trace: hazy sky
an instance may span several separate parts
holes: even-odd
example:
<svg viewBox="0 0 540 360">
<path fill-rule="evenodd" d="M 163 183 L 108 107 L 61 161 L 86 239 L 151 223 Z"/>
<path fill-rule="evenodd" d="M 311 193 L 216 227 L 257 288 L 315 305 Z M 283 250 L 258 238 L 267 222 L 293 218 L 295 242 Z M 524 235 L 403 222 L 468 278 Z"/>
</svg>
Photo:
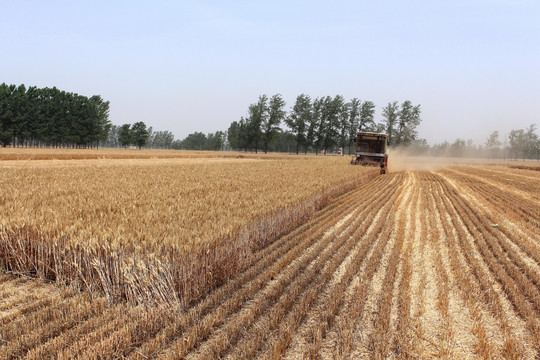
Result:
<svg viewBox="0 0 540 360">
<path fill-rule="evenodd" d="M 248 104 L 256 102 L 259 95 L 281 93 L 290 109 L 298 94 L 305 93 L 313 97 L 341 94 L 348 100 L 354 97 L 372 101 L 377 105 L 376 119 L 380 120 L 382 107 L 391 101 L 410 100 L 423 108 L 420 136 L 433 143 L 461 138 L 483 143 L 491 131 L 498 130 L 504 135 L 511 129 L 524 128 L 533 123 L 540 125 L 540 0 L 374 1 L 72 1 L 0 0 L 0 82 L 57 88 L 89 96 L 98 94 L 111 102 L 110 120 L 117 125 L 142 121 L 156 130 L 171 130 L 179 139 L 194 131 L 210 132 L 227 129 L 230 123 L 247 114 Z"/>
</svg>

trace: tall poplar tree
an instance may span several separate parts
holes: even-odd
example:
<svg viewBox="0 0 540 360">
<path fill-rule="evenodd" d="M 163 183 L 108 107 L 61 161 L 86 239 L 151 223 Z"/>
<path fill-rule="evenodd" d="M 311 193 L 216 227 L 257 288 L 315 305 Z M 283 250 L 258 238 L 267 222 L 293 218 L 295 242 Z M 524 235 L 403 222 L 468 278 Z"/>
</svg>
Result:
<svg viewBox="0 0 540 360">
<path fill-rule="evenodd" d="M 302 145 L 305 147 L 308 129 L 311 117 L 311 100 L 309 96 L 304 94 L 300 94 L 296 99 L 296 101 L 290 114 L 285 120 L 285 122 L 290 129 L 295 137 L 296 141 L 296 154 L 298 154 L 300 146 Z"/>
<path fill-rule="evenodd" d="M 397 101 L 388 102 L 387 106 L 382 109 L 383 110 L 382 114 L 386 132 L 388 136 L 388 141 L 390 145 L 394 145 L 395 135 L 395 128 L 398 117 L 398 111 L 399 107 Z"/>
<path fill-rule="evenodd" d="M 126 147 L 133 143 L 133 138 L 130 124 L 124 124 L 119 127 L 118 132 L 118 140 L 121 146 Z"/>
<path fill-rule="evenodd" d="M 360 119 L 358 129 L 360 131 L 373 131 L 375 124 L 374 120 L 375 112 L 375 104 L 371 101 L 364 101 L 362 104 L 360 114 Z"/>
<path fill-rule="evenodd" d="M 420 115 L 421 111 L 420 109 L 420 105 L 414 106 L 412 105 L 411 101 L 407 100 L 402 103 L 402 104 L 398 114 L 398 127 L 395 142 L 395 144 L 409 145 L 417 138 L 417 134 L 416 127 L 421 123 Z"/>
<path fill-rule="evenodd" d="M 351 155 L 351 148 L 355 138 L 359 129 L 360 111 L 361 101 L 356 98 L 352 98 L 348 105 L 349 111 L 349 117 L 347 126 L 348 128 L 348 140 L 347 144 L 348 148 L 348 154 Z"/>
<path fill-rule="evenodd" d="M 262 132 L 261 128 L 263 123 L 266 119 L 265 118 L 268 114 L 268 99 L 266 95 L 260 95 L 257 103 L 250 105 L 248 109 L 249 115 L 246 121 L 248 128 L 248 135 L 252 145 L 257 154 L 261 138 L 262 136 Z"/>
<path fill-rule="evenodd" d="M 275 94 L 270 98 L 269 103 L 267 108 L 267 112 L 266 116 L 263 116 L 262 125 L 262 137 L 264 148 L 264 152 L 267 153 L 268 147 L 269 144 L 276 134 L 281 130 L 279 126 L 284 119 L 286 115 L 284 108 L 286 103 L 282 98 L 281 94 Z"/>
</svg>

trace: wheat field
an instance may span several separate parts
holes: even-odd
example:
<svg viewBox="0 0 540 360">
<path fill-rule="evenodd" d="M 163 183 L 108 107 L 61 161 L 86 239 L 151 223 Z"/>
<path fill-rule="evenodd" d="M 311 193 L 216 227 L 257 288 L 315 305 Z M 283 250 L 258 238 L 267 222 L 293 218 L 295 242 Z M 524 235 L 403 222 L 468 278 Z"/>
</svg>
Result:
<svg viewBox="0 0 540 360">
<path fill-rule="evenodd" d="M 174 359 L 352 359 L 446 358 L 451 359 L 531 359 L 540 355 L 540 173 L 532 169 L 511 168 L 507 166 L 444 166 L 437 169 L 405 167 L 380 176 L 366 169 L 342 165 L 363 172 L 362 179 L 340 194 L 336 193 L 312 209 L 312 213 L 269 240 L 254 247 L 244 266 L 203 295 L 188 302 L 177 301 L 135 304 L 92 295 L 90 291 L 57 284 L 53 281 L 12 274 L 0 275 L 0 358 L 53 359 L 87 358 Z"/>
<path fill-rule="evenodd" d="M 171 301 L 181 300 L 187 303 L 199 297 L 246 266 L 254 251 L 303 222 L 332 197 L 347 191 L 376 174 L 376 170 L 346 166 L 348 159 L 343 157 L 286 156 L 231 154 L 227 156 L 202 158 L 199 152 L 143 151 L 137 159 L 80 159 L 75 156 L 69 160 L 57 160 L 58 155 L 73 156 L 73 151 L 62 152 L 55 149 L 47 160 L 7 160 L 2 163 L 2 200 L 0 204 L 0 253 L 4 269 L 69 284 L 94 293 L 104 294 L 112 300 L 127 300 L 133 303 Z M 133 151 L 111 151 L 112 155 L 133 154 Z"/>
</svg>

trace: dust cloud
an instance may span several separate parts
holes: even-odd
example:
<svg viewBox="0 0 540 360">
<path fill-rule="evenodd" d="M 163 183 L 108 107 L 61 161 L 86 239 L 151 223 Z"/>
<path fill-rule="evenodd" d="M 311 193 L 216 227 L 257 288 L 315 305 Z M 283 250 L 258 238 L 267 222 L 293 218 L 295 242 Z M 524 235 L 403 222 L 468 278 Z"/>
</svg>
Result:
<svg viewBox="0 0 540 360">
<path fill-rule="evenodd" d="M 486 159 L 460 158 L 428 156 L 411 155 L 405 148 L 395 147 L 388 150 L 388 171 L 421 170 L 437 170 L 449 167 L 478 165 L 494 165 L 494 161 L 490 161 Z"/>
</svg>

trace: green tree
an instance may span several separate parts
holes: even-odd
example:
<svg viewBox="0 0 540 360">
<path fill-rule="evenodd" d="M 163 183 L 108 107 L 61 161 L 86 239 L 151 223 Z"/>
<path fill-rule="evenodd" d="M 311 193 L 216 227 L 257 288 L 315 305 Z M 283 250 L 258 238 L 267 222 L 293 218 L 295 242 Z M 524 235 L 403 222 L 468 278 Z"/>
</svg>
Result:
<svg viewBox="0 0 540 360">
<path fill-rule="evenodd" d="M 323 146 L 324 138 L 325 137 L 326 119 L 323 115 L 323 111 L 325 102 L 325 98 L 316 98 L 313 103 L 312 110 L 312 117 L 311 121 L 313 125 L 312 135 L 308 133 L 312 139 L 310 143 L 314 148 L 317 155 Z"/>
<path fill-rule="evenodd" d="M 36 131 L 37 122 L 39 121 L 40 109 L 39 103 L 40 89 L 34 86 L 30 86 L 27 90 L 25 95 L 26 97 L 26 107 L 24 110 L 25 114 L 25 124 L 21 127 L 21 131 L 19 134 L 21 141 L 21 145 L 29 146 L 30 145 L 37 140 Z"/>
<path fill-rule="evenodd" d="M 345 149 L 349 143 L 350 135 L 350 104 L 343 101 L 338 110 L 338 114 L 337 115 L 339 123 L 339 133 L 338 137 L 337 142 L 341 149 L 341 155 L 344 155 Z"/>
<path fill-rule="evenodd" d="M 20 146 L 39 143 L 59 147 L 64 146 L 83 147 L 97 145 L 98 141 L 106 138 L 110 127 L 108 116 L 109 103 L 104 101 L 98 96 L 89 97 L 69 92 L 61 91 L 55 87 L 39 89 L 35 87 L 26 88 L 24 84 L 18 86 L 2 83 L 0 87 L 0 142 L 5 146 L 9 145 Z"/>
<path fill-rule="evenodd" d="M 282 152 L 290 152 L 295 150 L 296 144 L 296 136 L 292 133 L 288 131 L 282 131 L 277 133 L 274 141 L 270 144 L 269 148 L 271 151 Z"/>
<path fill-rule="evenodd" d="M 253 130 L 253 126 L 250 123 L 248 119 L 241 117 L 239 124 L 239 129 L 238 138 L 240 149 L 242 149 L 246 151 L 252 146 L 253 142 L 251 134 Z"/>
<path fill-rule="evenodd" d="M 177 139 L 173 141 L 171 145 L 171 149 L 177 150 L 181 150 L 182 148 L 182 141 L 178 139 Z"/>
<path fill-rule="evenodd" d="M 361 105 L 361 101 L 356 98 L 352 98 L 348 105 L 349 111 L 349 116 L 347 125 L 348 129 L 348 138 L 347 140 L 348 154 L 351 155 L 351 148 L 354 141 L 356 138 L 358 130 L 359 132 L 360 113 Z"/>
<path fill-rule="evenodd" d="M 248 137 L 256 153 L 258 152 L 261 136 L 262 138 L 262 124 L 266 122 L 266 118 L 268 115 L 268 99 L 266 95 L 260 95 L 257 103 L 250 105 L 248 109 L 249 116 L 246 120 L 246 124 L 248 128 Z"/>
<path fill-rule="evenodd" d="M 322 114 L 322 121 L 324 125 L 324 136 L 322 145 L 322 149 L 328 150 L 335 146 L 339 140 L 339 131 L 341 124 L 341 113 L 343 112 L 344 100 L 343 96 L 337 95 L 333 98 L 327 96 L 324 101 L 323 105 Z"/>
<path fill-rule="evenodd" d="M 216 131 L 215 133 L 211 133 L 207 134 L 206 139 L 206 143 L 204 147 L 205 150 L 209 150 L 216 151 L 221 150 L 223 143 L 224 136 L 224 132 L 220 131 Z"/>
<path fill-rule="evenodd" d="M 420 109 L 420 105 L 414 106 L 412 105 L 411 101 L 407 100 L 402 103 L 401 108 L 398 114 L 398 127 L 395 142 L 396 146 L 398 144 L 409 145 L 417 138 L 417 134 L 416 127 L 421 123 L 420 115 L 421 111 Z"/>
<path fill-rule="evenodd" d="M 239 149 L 241 148 L 240 143 L 241 143 L 240 136 L 240 125 L 238 121 L 233 121 L 230 125 L 227 131 L 227 138 L 229 145 L 230 149 Z"/>
<path fill-rule="evenodd" d="M 126 147 L 132 144 L 133 142 L 133 135 L 130 124 L 124 124 L 119 127 L 118 132 L 118 140 L 121 146 Z"/>
<path fill-rule="evenodd" d="M 207 142 L 207 137 L 204 133 L 200 132 L 190 133 L 185 139 L 182 140 L 182 148 L 186 150 L 206 150 Z"/>
<path fill-rule="evenodd" d="M 91 135 L 88 140 L 96 143 L 97 144 L 101 141 L 106 140 L 110 129 L 112 125 L 109 119 L 110 101 L 105 101 L 98 95 L 94 95 L 88 99 L 90 106 L 90 115 L 92 119 L 91 124 Z"/>
<path fill-rule="evenodd" d="M 394 131 L 398 117 L 398 111 L 399 107 L 397 101 L 393 102 L 389 102 L 386 107 L 382 108 L 383 123 L 385 127 L 385 131 L 388 136 L 388 143 L 393 146 L 396 136 Z"/>
<path fill-rule="evenodd" d="M 31 106 L 28 101 L 27 90 L 24 84 L 20 84 L 15 90 L 13 94 L 12 101 L 13 106 L 16 110 L 13 112 L 14 118 L 12 122 L 13 130 L 13 137 L 12 142 L 14 146 L 24 143 L 25 139 L 25 130 L 28 126 L 31 120 L 29 117 L 29 107 Z"/>
<path fill-rule="evenodd" d="M 137 122 L 132 125 L 132 126 L 131 130 L 133 135 L 133 143 L 140 149 L 147 144 L 149 134 L 145 123 L 143 122 Z"/>
<path fill-rule="evenodd" d="M 0 142 L 3 147 L 10 145 L 13 139 L 14 133 L 14 125 L 13 121 L 14 115 L 14 108 L 12 104 L 13 98 L 13 94 L 16 88 L 15 85 L 8 85 L 3 82 L 0 86 Z"/>
<path fill-rule="evenodd" d="M 285 120 L 285 122 L 290 129 L 295 138 L 296 144 L 296 154 L 298 154 L 300 146 L 306 144 L 306 131 L 311 118 L 311 100 L 309 96 L 304 94 L 300 94 L 296 99 L 296 101 L 290 114 Z"/>
<path fill-rule="evenodd" d="M 263 116 L 262 125 L 262 137 L 264 148 L 264 152 L 267 153 L 269 143 L 272 141 L 276 134 L 280 132 L 280 124 L 284 119 L 286 115 L 284 108 L 286 104 L 282 98 L 281 94 L 275 94 L 270 98 L 269 103 L 267 109 L 267 115 Z"/>
<path fill-rule="evenodd" d="M 359 131 L 371 131 L 375 130 L 375 124 L 374 120 L 375 112 L 375 104 L 371 101 L 364 101 L 362 104 L 360 114 L 360 120 L 358 128 Z"/>
</svg>

